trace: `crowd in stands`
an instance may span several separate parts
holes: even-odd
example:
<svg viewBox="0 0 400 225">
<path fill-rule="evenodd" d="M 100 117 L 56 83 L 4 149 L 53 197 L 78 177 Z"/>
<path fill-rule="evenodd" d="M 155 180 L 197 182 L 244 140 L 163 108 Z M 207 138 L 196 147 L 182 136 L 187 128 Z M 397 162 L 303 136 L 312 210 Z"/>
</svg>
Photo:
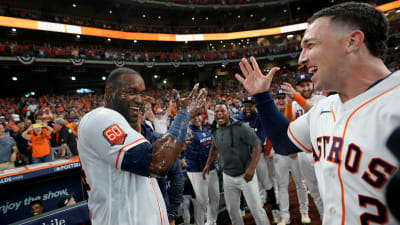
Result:
<svg viewBox="0 0 400 225">
<path fill-rule="evenodd" d="M 231 59 L 238 59 L 251 56 L 263 56 L 284 54 L 300 51 L 299 42 L 284 45 L 251 47 L 221 50 L 200 51 L 196 51 L 148 52 L 139 52 L 135 50 L 127 48 L 116 48 L 103 45 L 92 45 L 88 46 L 80 45 L 55 45 L 48 43 L 38 45 L 36 44 L 28 44 L 15 41 L 0 41 L 0 56 L 28 56 L 43 58 L 78 58 L 98 60 L 108 60 L 119 59 L 121 58 L 127 61 L 140 62 L 168 62 L 176 60 L 185 62 L 204 61 Z"/>
</svg>

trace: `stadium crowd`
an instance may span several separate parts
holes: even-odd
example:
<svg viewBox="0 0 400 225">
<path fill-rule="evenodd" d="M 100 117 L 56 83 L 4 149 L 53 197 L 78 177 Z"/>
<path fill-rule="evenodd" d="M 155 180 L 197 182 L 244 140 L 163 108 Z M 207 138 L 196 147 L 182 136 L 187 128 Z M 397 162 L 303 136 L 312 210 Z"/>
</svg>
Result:
<svg viewBox="0 0 400 225">
<path fill-rule="evenodd" d="M 233 49 L 204 51 L 189 51 L 155 52 L 146 51 L 142 52 L 127 48 L 118 48 L 102 45 L 91 45 L 89 46 L 73 44 L 61 45 L 57 45 L 48 43 L 38 44 L 27 43 L 7 40 L 8 41 L 0 41 L 0 56 L 27 56 L 43 58 L 77 58 L 99 60 L 108 60 L 119 59 L 121 58 L 127 61 L 142 62 L 169 62 L 175 60 L 186 62 L 219 60 L 230 59 L 239 59 L 245 57 L 275 55 L 291 53 L 300 51 L 299 42 L 295 42 L 287 44 L 282 44 L 274 46 L 254 46 L 243 48 L 238 47 Z"/>
</svg>

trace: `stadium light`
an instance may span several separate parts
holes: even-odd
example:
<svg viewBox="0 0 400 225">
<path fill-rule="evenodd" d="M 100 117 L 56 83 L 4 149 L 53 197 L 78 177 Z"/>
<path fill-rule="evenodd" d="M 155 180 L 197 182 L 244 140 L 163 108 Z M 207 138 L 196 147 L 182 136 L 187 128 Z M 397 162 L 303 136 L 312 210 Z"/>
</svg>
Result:
<svg viewBox="0 0 400 225">
<path fill-rule="evenodd" d="M 111 42 L 111 39 L 109 38 L 106 40 L 109 42 Z"/>
<path fill-rule="evenodd" d="M 254 14 L 250 14 L 250 17 L 253 18 L 254 16 Z"/>
<path fill-rule="evenodd" d="M 142 14 L 142 18 L 146 18 L 146 14 Z"/>
<path fill-rule="evenodd" d="M 152 76 L 155 78 L 153 79 L 158 79 L 160 77 L 157 75 Z"/>
<path fill-rule="evenodd" d="M 195 19 L 195 17 L 192 17 L 193 22 Z"/>
<path fill-rule="evenodd" d="M 205 20 L 208 20 L 208 17 L 205 17 Z"/>
<path fill-rule="evenodd" d="M 79 40 L 80 36 L 79 33 L 78 35 L 77 33 L 76 38 L 78 38 Z"/>
<path fill-rule="evenodd" d="M 76 77 L 75 76 L 71 76 L 71 80 L 75 81 L 76 79 Z"/>
<path fill-rule="evenodd" d="M 112 14 L 112 10 L 109 10 L 109 14 Z"/>
<path fill-rule="evenodd" d="M 162 17 L 161 16 L 157 16 L 159 17 L 157 18 L 161 20 Z"/>
<path fill-rule="evenodd" d="M 19 79 L 15 76 L 13 76 L 12 79 L 13 81 L 17 81 Z"/>
<path fill-rule="evenodd" d="M 218 79 L 218 77 L 219 76 L 215 75 L 215 79 Z"/>
<path fill-rule="evenodd" d="M 16 28 L 11 28 L 12 33 L 13 32 L 16 32 Z"/>
<path fill-rule="evenodd" d="M 102 80 L 106 80 L 106 77 L 104 76 L 102 76 Z"/>
<path fill-rule="evenodd" d="M 77 5 L 76 4 L 72 4 L 72 7 L 76 8 Z"/>
<path fill-rule="evenodd" d="M 167 80 L 165 80 L 167 79 L 163 80 L 163 84 L 167 84 Z"/>
<path fill-rule="evenodd" d="M 240 15 L 238 15 L 237 18 L 240 19 Z"/>
</svg>

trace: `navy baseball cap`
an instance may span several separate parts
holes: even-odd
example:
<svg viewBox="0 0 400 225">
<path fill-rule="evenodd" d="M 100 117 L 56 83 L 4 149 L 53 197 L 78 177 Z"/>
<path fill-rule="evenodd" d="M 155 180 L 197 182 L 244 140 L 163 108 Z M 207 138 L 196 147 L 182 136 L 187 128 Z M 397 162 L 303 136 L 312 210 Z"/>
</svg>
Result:
<svg viewBox="0 0 400 225">
<path fill-rule="evenodd" d="M 59 201 L 57 205 L 59 209 L 60 208 L 66 206 L 72 197 L 73 197 L 74 193 L 69 193 L 71 194 L 65 194 L 61 196 Z"/>
<path fill-rule="evenodd" d="M 304 81 L 311 81 L 309 82 L 313 81 L 311 79 L 311 75 L 307 73 L 300 73 L 302 74 L 297 74 L 295 80 L 296 85 L 298 85 L 300 83 Z"/>
<path fill-rule="evenodd" d="M 255 102 L 253 97 L 251 96 L 247 96 L 243 98 L 245 99 L 242 100 L 242 103 L 253 103 L 254 105 Z"/>
<path fill-rule="evenodd" d="M 286 96 L 286 95 L 283 89 L 279 89 L 274 92 L 276 98 L 285 98 Z"/>
</svg>

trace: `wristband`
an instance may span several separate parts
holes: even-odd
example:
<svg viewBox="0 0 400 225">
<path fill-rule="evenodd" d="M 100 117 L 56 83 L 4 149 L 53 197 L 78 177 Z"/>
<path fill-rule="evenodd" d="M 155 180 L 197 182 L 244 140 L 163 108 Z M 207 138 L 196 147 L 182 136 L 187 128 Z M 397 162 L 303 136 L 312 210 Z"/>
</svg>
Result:
<svg viewBox="0 0 400 225">
<path fill-rule="evenodd" d="M 190 118 L 190 113 L 185 110 L 179 110 L 177 115 L 172 125 L 169 129 L 167 133 L 168 133 L 178 141 L 181 145 L 182 147 L 185 143 L 185 141 L 187 129 Z"/>
<path fill-rule="evenodd" d="M 307 100 L 303 98 L 300 94 L 296 92 L 296 94 L 294 96 L 294 100 L 302 107 L 305 105 Z"/>
</svg>

